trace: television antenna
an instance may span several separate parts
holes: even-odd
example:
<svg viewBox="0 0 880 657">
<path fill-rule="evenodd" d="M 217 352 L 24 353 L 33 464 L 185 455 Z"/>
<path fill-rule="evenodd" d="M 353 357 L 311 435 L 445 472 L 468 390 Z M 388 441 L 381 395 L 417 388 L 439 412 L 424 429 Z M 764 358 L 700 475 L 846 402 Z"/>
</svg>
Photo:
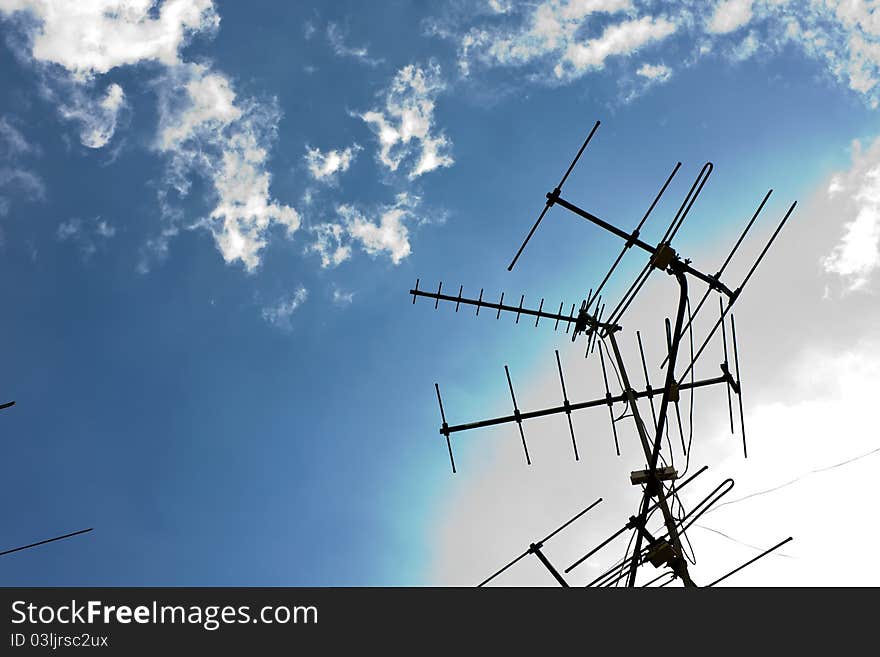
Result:
<svg viewBox="0 0 880 657">
<path fill-rule="evenodd" d="M 575 461 L 580 459 L 571 413 L 607 406 L 617 454 L 621 454 L 616 422 L 632 417 L 645 458 L 645 469 L 630 472 L 630 482 L 642 490 L 637 512 L 616 532 L 560 573 L 541 550 L 543 544 L 588 511 L 597 501 L 545 537 L 480 584 L 484 585 L 530 554 L 536 556 L 561 586 L 570 586 L 565 576 L 610 543 L 629 531 L 634 549 L 586 586 L 613 586 L 625 579 L 628 587 L 635 586 L 639 568 L 648 563 L 665 571 L 646 584 L 665 586 L 678 578 L 686 586 L 694 586 L 683 545 L 689 527 L 734 487 L 733 479 L 726 479 L 686 513 L 678 492 L 707 469 L 706 465 L 680 484 L 675 467 L 665 464 L 663 438 L 668 432 L 670 408 L 675 408 L 684 454 L 688 454 L 678 404 L 682 391 L 723 384 L 727 391 L 730 430 L 734 433 L 733 395 L 737 398 L 744 457 L 747 453 L 738 349 L 733 307 L 798 204 L 792 203 L 740 283 L 734 287 L 728 285 L 724 273 L 773 192 L 768 191 L 714 275 L 695 266 L 671 246 L 714 169 L 712 162 L 704 164 L 658 243 L 645 242 L 640 232 L 682 165 L 677 162 L 635 228 L 628 232 L 563 198 L 562 188 L 599 127 L 597 120 L 560 181 L 546 196 L 545 204 L 507 268 L 512 271 L 550 209 L 557 205 L 624 241 L 607 274 L 579 305 L 562 302 L 556 312 L 545 310 L 543 297 L 536 308 L 526 306 L 524 293 L 516 305 L 505 304 L 503 292 L 497 303 L 484 298 L 484 288 L 477 298 L 464 296 L 463 284 L 456 295 L 444 294 L 442 280 L 436 292 L 419 289 L 419 279 L 409 292 L 414 305 L 419 296 L 434 300 L 435 310 L 441 302 L 454 303 L 456 313 L 464 305 L 495 312 L 496 320 L 504 313 L 514 314 L 517 325 L 522 317 L 535 318 L 535 328 L 544 319 L 557 332 L 561 325 L 574 343 L 582 334 L 586 343 L 585 358 L 598 351 L 605 391 L 604 396 L 573 403 L 569 398 L 558 349 L 555 353 L 562 395 L 561 405 L 525 411 L 518 404 L 509 367 L 504 368 L 513 408 L 512 414 L 457 424 L 448 423 L 438 383 L 434 383 L 441 416 L 440 434 L 444 436 L 453 474 L 457 471 L 451 437 L 455 434 L 501 424 L 516 424 L 527 464 L 532 465 L 523 424 L 539 417 L 566 414 Z M 654 271 L 663 271 L 675 279 L 678 287 L 678 301 L 673 323 L 666 317 L 665 379 L 659 388 L 652 388 L 640 332 L 636 333 L 645 387 L 633 383 L 618 341 L 625 314 Z M 712 293 L 719 297 L 719 317 L 678 376 L 681 342 Z M 601 293 L 626 254 L 634 249 L 649 255 L 644 267 L 613 308 L 604 300 Z M 693 368 L 721 327 L 723 359 L 716 377 L 694 380 Z M 749 561 L 706 585 L 715 585 L 792 540 L 790 536 Z M 707 286 L 694 312 L 690 312 L 690 282 Z M 650 423 L 641 417 L 638 401 L 648 399 L 652 413 Z M 608 376 L 608 365 L 613 368 L 622 391 L 613 395 Z M 659 510 L 663 518 L 660 527 L 649 530 L 652 515 Z M 732 369 L 728 349 L 728 325 L 733 356 Z M 615 409 L 622 406 L 625 411 L 615 418 Z M 673 514 L 674 503 L 679 504 L 680 515 Z"/>
</svg>

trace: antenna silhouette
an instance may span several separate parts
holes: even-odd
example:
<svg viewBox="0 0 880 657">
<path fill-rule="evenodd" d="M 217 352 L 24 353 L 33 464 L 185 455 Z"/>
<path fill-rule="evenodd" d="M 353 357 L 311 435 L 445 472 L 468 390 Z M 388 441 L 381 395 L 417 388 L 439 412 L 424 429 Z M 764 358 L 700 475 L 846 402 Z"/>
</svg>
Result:
<svg viewBox="0 0 880 657">
<path fill-rule="evenodd" d="M 479 584 L 483 586 L 530 554 L 535 556 L 561 586 L 571 586 L 566 577 L 582 563 L 628 532 L 632 535 L 625 557 L 611 565 L 585 586 L 635 586 L 640 568 L 646 564 L 666 569 L 643 586 L 665 586 L 678 578 L 684 586 L 694 586 L 684 545 L 688 528 L 733 488 L 733 479 L 726 479 L 686 512 L 678 493 L 708 468 L 704 466 L 681 483 L 673 463 L 674 449 L 668 438 L 669 411 L 675 412 L 681 443 L 681 452 L 689 461 L 693 428 L 689 423 L 689 439 L 685 440 L 680 403 L 682 392 L 690 392 L 691 415 L 694 389 L 722 385 L 726 388 L 730 431 L 735 434 L 733 400 L 736 395 L 744 458 L 747 454 L 739 352 L 732 309 L 797 205 L 792 203 L 740 283 L 734 288 L 723 279 L 726 270 L 773 192 L 768 191 L 714 275 L 680 256 L 671 245 L 696 203 L 715 167 L 711 162 L 704 163 L 658 242 L 650 244 L 641 237 L 643 228 L 683 164 L 676 163 L 635 227 L 629 232 L 563 198 L 561 190 L 600 125 L 596 121 L 559 183 L 546 196 L 545 205 L 506 269 L 512 270 L 551 208 L 557 205 L 622 240 L 621 248 L 606 274 L 579 304 L 560 302 L 557 312 L 545 311 L 543 297 L 535 307 L 521 294 L 518 305 L 505 304 L 503 291 L 497 303 L 485 300 L 483 288 L 477 298 L 464 296 L 464 285 L 460 285 L 457 295 L 444 294 L 442 281 L 434 293 L 419 289 L 419 279 L 410 291 L 413 305 L 420 296 L 434 301 L 435 311 L 441 302 L 454 303 L 456 313 L 461 306 L 475 306 L 478 317 L 482 308 L 494 309 L 496 321 L 504 313 L 514 315 L 517 325 L 522 316 L 534 317 L 537 328 L 543 318 L 557 332 L 561 324 L 573 343 L 583 334 L 586 358 L 598 351 L 604 394 L 579 401 L 571 401 L 558 349 L 554 352 L 563 396 L 560 405 L 534 409 L 523 408 L 518 402 L 508 364 L 504 369 L 513 407 L 511 414 L 450 425 L 442 402 L 439 384 L 434 383 L 442 419 L 440 433 L 445 438 L 453 474 L 456 470 L 452 436 L 490 426 L 516 424 L 527 465 L 532 466 L 524 425 L 537 418 L 565 414 L 576 462 L 580 457 L 571 414 L 605 406 L 609 415 L 616 455 L 622 451 L 616 424 L 631 417 L 645 461 L 645 469 L 630 472 L 630 483 L 641 491 L 637 511 L 614 533 L 560 573 L 542 551 L 543 545 L 598 503 L 592 504 Z M 660 368 L 666 371 L 661 387 L 652 387 L 640 330 L 635 332 L 645 387 L 633 384 L 618 341 L 624 316 L 654 271 L 663 271 L 675 280 L 679 293 L 673 321 L 666 317 L 666 353 Z M 614 306 L 603 300 L 602 292 L 627 253 L 633 251 L 648 255 L 643 268 Z M 721 327 L 722 361 L 716 376 L 696 380 L 693 368 Z M 713 292 L 719 297 L 719 318 L 695 351 L 693 339 L 694 321 Z M 791 536 L 707 585 L 712 587 L 790 541 Z M 695 311 L 691 312 L 690 286 L 706 286 Z M 646 424 L 638 404 L 647 398 L 652 416 Z M 681 357 L 683 338 L 689 335 L 690 357 Z M 659 525 L 651 520 L 658 511 L 661 519 Z M 612 382 L 619 384 L 620 392 L 612 392 Z M 729 346 L 733 357 L 733 367 L 729 360 Z M 674 504 L 681 510 L 673 514 Z"/>
<path fill-rule="evenodd" d="M 43 540 L 33 543 L 5 550 L 0 551 L 0 556 L 3 556 L 22 551 L 50 543 L 67 539 L 79 535 L 92 532 L 94 528 L 88 528 L 66 534 Z M 0 410 L 4 410 L 16 406 L 15 400 L 0 404 Z"/>
</svg>

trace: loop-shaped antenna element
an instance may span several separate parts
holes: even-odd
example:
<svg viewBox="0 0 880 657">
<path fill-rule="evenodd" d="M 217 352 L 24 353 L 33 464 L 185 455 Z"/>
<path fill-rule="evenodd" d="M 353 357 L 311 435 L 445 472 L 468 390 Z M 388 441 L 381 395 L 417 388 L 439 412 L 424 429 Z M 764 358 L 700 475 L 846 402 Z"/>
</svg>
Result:
<svg viewBox="0 0 880 657">
<path fill-rule="evenodd" d="M 508 367 L 506 364 L 504 367 L 513 403 L 515 420 L 518 426 L 526 459 L 528 465 L 531 465 L 531 462 L 522 425 L 522 418 L 519 410 L 517 404 Z"/>
<path fill-rule="evenodd" d="M 508 272 L 512 270 L 527 244 L 537 229 L 549 209 L 555 202 L 558 198 L 562 188 L 569 175 L 596 131 L 600 124 L 600 120 L 596 122 L 560 181 L 553 191 L 547 194 L 547 200 L 544 208 L 536 221 L 530 230 L 508 267 Z"/>
<path fill-rule="evenodd" d="M 573 445 L 575 460 L 578 461 L 579 457 L 571 415 L 571 405 L 568 399 L 558 350 L 555 350 L 555 354 L 558 368 L 563 395 L 564 408 L 567 418 Z"/>
<path fill-rule="evenodd" d="M 435 388 L 440 409 L 442 424 L 440 431 L 445 437 L 446 441 L 451 464 L 453 474 L 456 474 L 456 469 L 451 445 L 449 425 L 446 420 L 438 383 L 435 383 Z"/>
<path fill-rule="evenodd" d="M 707 587 L 712 587 L 748 566 L 793 540 L 791 536 L 782 541 L 753 558 L 731 571 L 707 585 Z"/>
<path fill-rule="evenodd" d="M 481 587 L 497 577 L 524 558 L 530 554 L 536 554 L 545 566 L 551 569 L 551 573 L 555 573 L 557 580 L 564 586 L 568 586 L 551 565 L 540 557 L 544 556 L 539 552 L 543 545 L 552 538 L 588 512 L 604 500 L 600 497 L 597 500 L 568 520 L 545 537 L 531 544 L 528 550 L 527 550 L 477 585 L 477 587 Z"/>
<path fill-rule="evenodd" d="M 619 530 L 584 555 L 563 571 L 568 573 L 617 538 L 626 531 L 634 528 L 634 524 L 630 521 Z M 708 466 L 703 466 L 697 471 L 678 485 L 675 490 L 679 491 L 708 469 Z M 652 503 L 648 510 L 649 514 L 655 510 L 659 505 L 659 501 Z"/>
<path fill-rule="evenodd" d="M 607 373 L 602 348 L 600 347 L 599 353 L 601 366 L 606 393 L 606 401 L 608 408 L 609 415 L 613 432 L 615 447 L 617 456 L 620 456 L 620 451 L 618 438 L 614 416 L 612 408 L 613 400 L 610 390 L 608 380 Z"/>
</svg>

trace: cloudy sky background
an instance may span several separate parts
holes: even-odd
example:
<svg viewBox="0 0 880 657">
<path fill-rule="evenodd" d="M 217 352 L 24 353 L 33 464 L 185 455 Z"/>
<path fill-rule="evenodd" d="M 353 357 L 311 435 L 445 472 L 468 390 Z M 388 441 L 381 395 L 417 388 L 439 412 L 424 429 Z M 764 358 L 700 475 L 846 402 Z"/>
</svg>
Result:
<svg viewBox="0 0 880 657">
<path fill-rule="evenodd" d="M 604 123 L 566 187 L 565 197 L 625 227 L 636 223 L 677 160 L 684 165 L 644 232 L 656 240 L 705 160 L 716 167 L 675 246 L 699 267 L 713 272 L 769 187 L 775 190 L 754 231 L 728 272 L 736 283 L 793 199 L 799 207 L 737 307 L 750 457 L 743 461 L 739 437 L 729 435 L 723 389 L 696 395 L 692 467 L 711 465 L 684 497 L 693 503 L 730 475 L 736 488 L 692 530 L 695 581 L 707 582 L 790 534 L 795 541 L 729 582 L 740 584 L 877 584 L 880 571 L 855 559 L 829 559 L 877 539 L 870 501 L 877 435 L 871 411 L 880 363 L 877 269 L 880 265 L 880 14 L 870 2 L 632 2 L 614 1 L 388 3 L 375 12 L 354 3 L 291 7 L 269 2 L 0 0 L 0 82 L 0 283 L 6 300 L 4 394 L 18 405 L 2 414 L 7 442 L 2 475 L 8 547 L 93 525 L 94 534 L 7 558 L 0 566 L 7 584 L 474 584 L 600 495 L 604 503 L 548 546 L 550 558 L 564 566 L 621 525 L 638 503 L 626 474 L 640 465 L 636 434 L 621 426 L 621 458 L 616 458 L 604 409 L 575 416 L 581 461 L 573 462 L 564 418 L 526 424 L 534 465 L 525 466 L 515 427 L 466 433 L 454 440 L 459 474 L 450 475 L 432 387 L 439 381 L 451 423 L 510 412 L 502 365 L 509 364 L 523 410 L 560 402 L 552 349 L 559 348 L 572 401 L 604 393 L 597 362 L 552 329 L 411 304 L 405 293 L 415 281 L 478 294 L 578 302 L 605 271 L 618 246 L 611 237 L 556 207 L 512 274 L 504 268 L 586 132 L 598 118 Z M 632 357 L 636 327 L 659 365 L 664 316 L 674 313 L 675 285 L 657 274 L 627 316 L 621 340 Z M 537 563 L 523 562 L 503 583 L 552 583 Z M 632 254 L 607 293 L 619 295 L 642 263 Z M 700 361 L 697 376 L 716 374 L 720 345 Z M 604 559 L 575 569 L 572 583 L 590 581 Z M 625 542 L 599 555 L 622 557 Z"/>
</svg>

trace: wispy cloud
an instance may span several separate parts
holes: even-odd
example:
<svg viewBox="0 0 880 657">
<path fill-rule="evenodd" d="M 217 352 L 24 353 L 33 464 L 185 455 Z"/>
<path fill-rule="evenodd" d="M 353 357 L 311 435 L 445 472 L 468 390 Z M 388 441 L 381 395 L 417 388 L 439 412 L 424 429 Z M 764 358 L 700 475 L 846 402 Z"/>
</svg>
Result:
<svg viewBox="0 0 880 657">
<path fill-rule="evenodd" d="M 9 214 L 13 198 L 22 198 L 28 201 L 36 201 L 45 199 L 46 191 L 42 178 L 29 168 L 24 160 L 29 156 L 38 156 L 41 150 L 35 145 L 30 143 L 14 124 L 10 117 L 4 116 L 0 118 L 0 217 Z"/>
<path fill-rule="evenodd" d="M 337 207 L 337 214 L 340 221 L 317 225 L 313 230 L 315 240 L 307 250 L 320 255 L 322 267 L 327 268 L 338 266 L 351 257 L 354 246 L 358 246 L 368 254 L 374 257 L 385 255 L 396 265 L 411 254 L 407 222 L 414 219 L 413 212 L 420 202 L 419 198 L 403 193 L 398 195 L 393 204 L 382 206 L 368 215 L 362 210 L 351 205 L 341 205 Z"/>
<path fill-rule="evenodd" d="M 382 63 L 384 59 L 374 58 L 369 55 L 369 49 L 365 46 L 355 47 L 345 44 L 345 36 L 342 29 L 336 24 L 332 22 L 328 24 L 326 33 L 327 39 L 334 53 L 341 57 L 348 57 L 353 58 L 369 66 L 376 66 Z"/>
<path fill-rule="evenodd" d="M 64 242 L 70 242 L 77 245 L 84 260 L 90 259 L 104 243 L 116 234 L 116 230 L 114 226 L 100 217 L 96 217 L 89 220 L 85 220 L 78 218 L 72 218 L 60 223 L 56 231 L 57 240 Z"/>
<path fill-rule="evenodd" d="M 334 288 L 332 294 L 332 299 L 333 303 L 339 306 L 347 306 L 352 304 L 355 293 L 350 291 L 345 291 L 339 288 Z"/>
<path fill-rule="evenodd" d="M 274 304 L 263 308 L 262 313 L 263 319 L 273 326 L 283 330 L 289 330 L 292 328 L 291 319 L 295 311 L 305 303 L 308 298 L 308 290 L 300 284 L 291 295 L 281 299 Z"/>
<path fill-rule="evenodd" d="M 455 162 L 451 154 L 451 143 L 442 130 L 436 131 L 434 123 L 435 98 L 445 87 L 439 64 L 432 61 L 426 66 L 411 64 L 404 67 L 396 73 L 384 97 L 384 107 L 361 114 L 360 118 L 372 128 L 379 141 L 379 161 L 391 171 L 396 171 L 404 161 L 412 160 L 407 176 L 411 180 L 442 167 L 449 167 Z"/>
<path fill-rule="evenodd" d="M 242 264 L 248 272 L 257 269 L 271 224 L 283 225 L 290 236 L 301 224 L 297 210 L 272 199 L 269 189 L 271 178 L 267 168 L 268 150 L 275 136 L 280 113 L 275 102 L 260 103 L 250 98 L 238 98 L 228 77 L 208 65 L 184 62 L 179 53 L 194 33 L 212 33 L 220 23 L 211 0 L 168 0 L 159 6 L 140 0 L 97 0 L 87 3 L 49 2 L 41 0 L 0 0 L 0 12 L 16 17 L 28 13 L 37 20 L 20 21 L 30 40 L 25 55 L 55 75 L 60 71 L 66 72 L 66 98 L 58 101 L 61 116 L 81 123 L 81 143 L 91 148 L 101 148 L 111 141 L 121 109 L 125 107 L 125 92 L 119 84 L 111 81 L 96 98 L 97 79 L 120 67 L 150 62 L 159 63 L 162 72 L 155 83 L 159 96 L 159 130 L 155 148 L 168 157 L 168 186 L 181 196 L 188 193 L 193 175 L 201 175 L 212 184 L 214 205 L 207 217 L 187 227 L 202 226 L 210 230 L 225 262 Z M 174 225 L 163 228 L 161 238 L 154 241 L 158 252 L 167 251 L 167 242 L 181 227 Z M 166 194 L 163 202 L 170 208 L 172 201 Z M 163 212 L 164 217 L 177 217 L 175 213 Z"/>
<path fill-rule="evenodd" d="M 362 148 L 357 144 L 341 149 L 334 149 L 327 151 L 322 151 L 317 148 L 306 147 L 306 153 L 305 158 L 310 175 L 317 181 L 327 183 L 335 182 L 339 174 L 343 173 L 349 169 L 357 154 Z"/>
<path fill-rule="evenodd" d="M 707 57 L 722 55 L 735 62 L 780 52 L 791 45 L 824 64 L 827 73 L 864 97 L 874 108 L 880 101 L 880 20 L 873 3 L 812 0 L 796 3 L 779 0 L 726 0 L 701 4 L 686 0 L 658 3 L 647 0 L 542 0 L 524 5 L 497 4 L 498 11 L 475 8 L 467 18 L 462 11 L 451 20 L 430 22 L 428 33 L 452 40 L 458 44 L 458 63 L 461 74 L 468 77 L 488 68 L 527 68 L 528 73 L 519 79 L 548 84 L 566 84 L 603 69 L 609 61 L 620 61 L 623 71 L 635 72 L 647 63 L 641 54 L 651 57 L 657 44 L 667 43 L 682 54 L 681 60 L 691 66 Z"/>
</svg>

